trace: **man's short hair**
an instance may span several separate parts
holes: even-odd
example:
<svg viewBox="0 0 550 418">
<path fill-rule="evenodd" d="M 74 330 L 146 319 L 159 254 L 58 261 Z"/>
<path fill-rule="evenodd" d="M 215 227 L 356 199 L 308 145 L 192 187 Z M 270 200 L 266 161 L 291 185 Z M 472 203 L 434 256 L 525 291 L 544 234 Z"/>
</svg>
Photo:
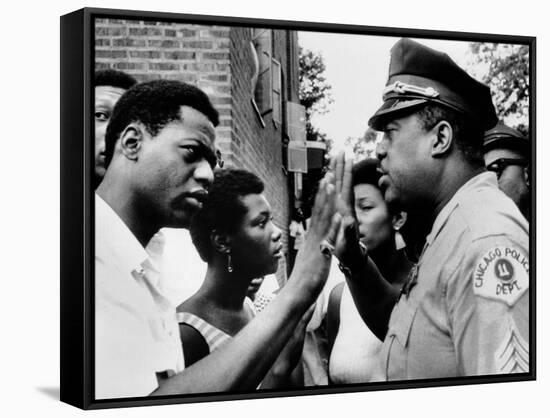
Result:
<svg viewBox="0 0 550 418">
<path fill-rule="evenodd" d="M 415 112 L 418 117 L 422 127 L 426 131 L 431 129 L 438 123 L 443 120 L 447 121 L 451 125 L 453 132 L 453 139 L 454 143 L 462 153 L 467 161 L 475 165 L 484 166 L 483 153 L 483 141 L 484 133 L 483 128 L 476 123 L 472 121 L 463 114 L 448 107 L 434 103 L 428 103 Z"/>
<path fill-rule="evenodd" d="M 219 124 L 218 113 L 211 103 L 207 95 L 197 87 L 189 84 L 174 80 L 155 80 L 135 85 L 124 93 L 118 101 L 114 109 L 106 131 L 105 142 L 105 152 L 106 166 L 110 163 L 113 156 L 115 145 L 121 133 L 130 123 L 139 122 L 145 126 L 149 134 L 154 136 L 169 123 L 180 118 L 181 106 L 189 106 L 202 113 L 216 126 Z"/>
<path fill-rule="evenodd" d="M 247 210 L 242 201 L 242 197 L 252 194 L 261 194 L 264 189 L 264 185 L 260 178 L 249 171 L 238 169 L 222 169 L 215 172 L 213 183 L 209 190 L 208 198 L 199 212 L 195 215 L 191 224 L 190 233 L 194 244 L 201 258 L 206 262 L 211 261 L 214 251 L 210 238 L 213 231 L 230 234 L 235 232 L 241 223 Z"/>
<path fill-rule="evenodd" d="M 107 69 L 103 70 L 96 70 L 94 78 L 94 87 L 101 86 L 110 86 L 120 88 L 126 90 L 130 88 L 137 83 L 136 79 L 130 75 L 122 71 L 111 69 Z"/>
</svg>

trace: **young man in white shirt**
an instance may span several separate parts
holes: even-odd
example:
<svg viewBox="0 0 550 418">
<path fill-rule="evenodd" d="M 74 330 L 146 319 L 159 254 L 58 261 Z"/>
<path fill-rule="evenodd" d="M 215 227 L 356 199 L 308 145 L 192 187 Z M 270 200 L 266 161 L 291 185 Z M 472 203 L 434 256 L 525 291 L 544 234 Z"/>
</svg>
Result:
<svg viewBox="0 0 550 418">
<path fill-rule="evenodd" d="M 156 270 L 144 248 L 161 227 L 188 228 L 193 215 L 207 197 L 216 161 L 214 142 L 218 115 L 207 97 L 199 88 L 176 81 L 156 80 L 136 85 L 125 93 L 116 105 L 107 129 L 105 155 L 108 169 L 96 195 L 95 332 L 95 398 L 100 399 L 172 394 L 254 389 L 273 363 L 307 310 L 322 288 L 327 276 L 331 258 L 320 252 L 320 245 L 327 234 L 333 220 L 335 195 L 331 181 L 324 180 L 320 185 L 309 234 L 299 255 L 289 282 L 276 299 L 228 344 L 185 370 L 173 305 L 161 294 L 157 276 L 147 273 Z"/>
</svg>

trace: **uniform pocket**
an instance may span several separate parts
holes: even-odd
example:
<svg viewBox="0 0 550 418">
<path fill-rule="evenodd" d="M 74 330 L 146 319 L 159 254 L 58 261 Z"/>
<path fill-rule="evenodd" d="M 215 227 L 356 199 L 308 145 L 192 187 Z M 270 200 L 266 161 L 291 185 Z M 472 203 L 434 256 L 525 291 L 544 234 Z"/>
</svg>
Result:
<svg viewBox="0 0 550 418">
<path fill-rule="evenodd" d="M 405 302 L 401 301 L 394 309 L 391 317 L 387 335 L 384 344 L 386 348 L 383 356 L 383 360 L 385 364 L 386 380 L 400 380 L 407 379 L 408 375 L 408 344 L 413 322 L 417 311 L 418 306 L 412 306 Z"/>
<path fill-rule="evenodd" d="M 402 347 L 407 347 L 410 333 L 415 316 L 419 306 L 413 306 L 407 303 L 407 302 L 396 305 L 395 311 L 392 314 L 388 332 L 388 337 L 395 337 Z"/>
</svg>

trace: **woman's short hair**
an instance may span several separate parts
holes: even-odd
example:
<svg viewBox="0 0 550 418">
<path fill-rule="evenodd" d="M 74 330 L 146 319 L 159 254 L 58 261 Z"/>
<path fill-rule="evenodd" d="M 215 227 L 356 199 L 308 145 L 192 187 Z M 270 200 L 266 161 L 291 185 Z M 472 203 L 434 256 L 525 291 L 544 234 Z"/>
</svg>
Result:
<svg viewBox="0 0 550 418">
<path fill-rule="evenodd" d="M 242 201 L 242 197 L 252 194 L 261 194 L 264 189 L 264 185 L 260 178 L 251 172 L 240 169 L 224 169 L 215 171 L 213 183 L 209 190 L 208 198 L 201 209 L 192 220 L 190 231 L 192 240 L 201 258 L 206 262 L 210 262 L 214 251 L 211 240 L 211 235 L 213 231 L 230 234 L 235 232 L 241 223 L 247 210 Z"/>
<path fill-rule="evenodd" d="M 383 194 L 383 193 L 378 184 L 378 182 L 382 174 L 378 171 L 379 165 L 379 159 L 367 158 L 355 164 L 352 169 L 352 184 L 354 187 L 361 184 L 368 184 L 377 188 Z M 387 206 L 390 214 L 394 215 L 400 213 L 401 209 L 391 206 Z"/>
<path fill-rule="evenodd" d="M 379 160 L 372 158 L 367 158 L 358 162 L 353 166 L 352 171 L 352 185 L 355 186 L 359 184 L 370 184 L 378 187 L 378 182 L 382 174 L 378 172 Z"/>
</svg>

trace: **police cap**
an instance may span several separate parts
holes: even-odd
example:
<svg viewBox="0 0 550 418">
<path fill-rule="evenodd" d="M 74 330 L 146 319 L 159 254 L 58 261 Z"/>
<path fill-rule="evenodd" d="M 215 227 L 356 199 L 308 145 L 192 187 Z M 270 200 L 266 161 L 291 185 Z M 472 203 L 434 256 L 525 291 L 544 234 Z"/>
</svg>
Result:
<svg viewBox="0 0 550 418">
<path fill-rule="evenodd" d="M 428 103 L 436 103 L 455 110 L 463 114 L 482 129 L 487 130 L 495 126 L 497 119 L 492 101 L 489 87 L 479 82 L 470 76 L 461 68 L 446 54 L 432 49 L 410 39 L 402 38 L 392 47 L 388 79 L 383 95 L 384 103 L 369 120 L 369 125 L 375 129 L 381 130 L 384 122 L 390 116 L 395 117 L 395 112 L 413 111 L 421 105 Z"/>
<path fill-rule="evenodd" d="M 483 147 L 485 152 L 497 148 L 514 150 L 519 152 L 524 155 L 527 155 L 529 151 L 529 140 L 518 131 L 505 125 L 504 123 L 499 122 L 495 127 L 485 132 Z"/>
</svg>

